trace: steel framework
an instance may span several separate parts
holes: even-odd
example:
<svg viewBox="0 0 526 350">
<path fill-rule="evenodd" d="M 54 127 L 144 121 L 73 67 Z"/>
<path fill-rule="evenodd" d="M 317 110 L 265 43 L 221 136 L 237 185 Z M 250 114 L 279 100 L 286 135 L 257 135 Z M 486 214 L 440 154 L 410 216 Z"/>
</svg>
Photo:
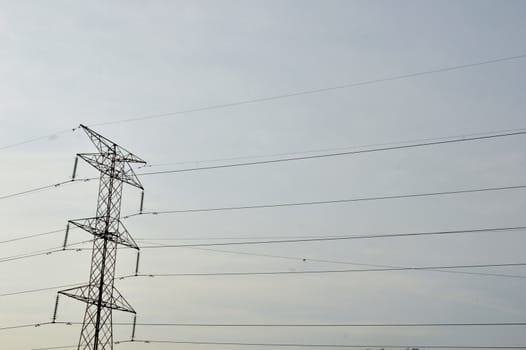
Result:
<svg viewBox="0 0 526 350">
<path fill-rule="evenodd" d="M 120 220 L 120 215 L 123 183 L 127 183 L 142 190 L 142 185 L 131 167 L 131 163 L 146 164 L 143 160 L 84 125 L 80 125 L 97 149 L 99 153 L 87 153 L 77 154 L 73 174 L 75 178 L 78 159 L 81 158 L 100 172 L 99 190 L 95 217 L 86 218 L 69 221 L 64 242 L 65 248 L 70 224 L 80 228 L 94 236 L 89 284 L 60 291 L 58 293 L 87 303 L 78 348 L 80 350 L 109 350 L 113 348 L 112 310 L 118 310 L 135 314 L 136 312 L 116 288 L 114 284 L 117 250 L 119 244 L 138 250 L 138 246 Z M 56 307 L 53 319 L 56 319 Z"/>
</svg>

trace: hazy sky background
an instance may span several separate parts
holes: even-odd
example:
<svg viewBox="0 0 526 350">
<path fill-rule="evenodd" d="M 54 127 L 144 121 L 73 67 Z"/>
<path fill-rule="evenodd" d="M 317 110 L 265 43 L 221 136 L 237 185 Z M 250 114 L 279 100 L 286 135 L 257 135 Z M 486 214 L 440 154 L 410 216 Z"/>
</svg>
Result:
<svg viewBox="0 0 526 350">
<path fill-rule="evenodd" d="M 0 1 L 0 147 L 85 124 L 95 124 L 369 80 L 526 53 L 526 1 L 223 1 Z M 526 58 L 490 65 L 291 98 L 93 128 L 151 163 L 194 162 L 154 168 L 158 170 L 233 162 L 201 162 L 207 160 L 367 145 L 520 128 L 526 128 Z M 236 277 L 178 277 L 138 278 L 115 282 L 117 287 L 138 312 L 138 322 L 263 323 L 525 322 L 525 279 L 404 271 L 398 272 Z M 484 141 L 286 163 L 142 177 L 146 189 L 145 210 L 185 209 L 323 200 L 526 184 L 525 135 Z M 429 231 L 524 225 L 525 190 L 301 207 L 134 217 L 125 221 L 128 229 L 135 238 L 203 238 L 206 243 L 212 238 L 322 236 Z M 302 258 L 306 261 L 190 249 L 143 250 L 140 272 L 149 273 L 344 269 L 358 266 L 313 262 L 308 258 L 375 264 L 411 266 L 524 262 L 524 231 L 436 237 L 380 239 L 217 248 L 226 251 Z M 137 327 L 137 339 L 353 344 L 526 345 L 525 327 L 445 328 L 348 328 L 238 329 Z M 95 215 L 97 183 L 73 184 L 0 202 L 0 241 L 65 227 L 67 220 Z M 95 151 L 82 131 L 67 131 L 37 142 L 1 150 L 0 196 L 69 179 L 75 153 Z M 88 281 L 90 254 L 86 250 L 0 263 L 0 293 Z M 0 298 L 0 326 L 50 321 L 56 292 L 51 291 Z M 0 332 L 0 347 L 14 350 L 77 344 L 80 327 L 58 325 Z M 64 233 L 0 245 L 0 257 L 60 246 Z M 58 321 L 81 321 L 84 310 L 83 303 L 62 298 Z M 218 346 L 125 344 L 116 349 L 210 349 Z M 138 210 L 140 191 L 126 187 L 122 213 L 134 213 Z M 134 254 L 123 249 L 119 254 L 118 275 L 134 271 Z M 501 268 L 476 271 L 526 275 L 526 268 Z M 131 327 L 115 327 L 115 340 L 129 339 Z M 78 176 L 96 176 L 96 172 L 82 163 Z M 78 230 L 71 232 L 71 242 L 91 238 Z M 115 311 L 116 321 L 130 321 L 132 317 Z"/>
</svg>

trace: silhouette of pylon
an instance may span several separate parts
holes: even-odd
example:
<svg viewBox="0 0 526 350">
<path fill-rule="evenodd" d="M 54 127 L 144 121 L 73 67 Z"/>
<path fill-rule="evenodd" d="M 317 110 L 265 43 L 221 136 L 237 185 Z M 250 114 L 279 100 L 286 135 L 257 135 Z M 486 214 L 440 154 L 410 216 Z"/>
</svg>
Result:
<svg viewBox="0 0 526 350">
<path fill-rule="evenodd" d="M 114 285 L 117 250 L 118 244 L 139 250 L 139 248 L 120 220 L 120 215 L 123 183 L 127 183 L 142 190 L 142 185 L 131 167 L 131 163 L 146 164 L 143 160 L 84 125 L 80 125 L 97 149 L 99 153 L 87 153 L 77 154 L 73 175 L 75 179 L 78 158 L 81 158 L 100 172 L 99 190 L 96 213 L 95 217 L 86 218 L 69 221 L 64 246 L 67 244 L 67 234 L 70 224 L 80 228 L 94 236 L 89 284 L 65 290 L 59 291 L 59 295 L 64 295 L 85 302 L 86 306 L 78 348 L 80 350 L 113 350 L 113 338 L 112 311 L 117 310 L 135 314 L 136 312 L 121 294 Z M 53 318 L 56 319 L 56 307 Z M 58 295 L 56 306 L 58 306 Z"/>
</svg>

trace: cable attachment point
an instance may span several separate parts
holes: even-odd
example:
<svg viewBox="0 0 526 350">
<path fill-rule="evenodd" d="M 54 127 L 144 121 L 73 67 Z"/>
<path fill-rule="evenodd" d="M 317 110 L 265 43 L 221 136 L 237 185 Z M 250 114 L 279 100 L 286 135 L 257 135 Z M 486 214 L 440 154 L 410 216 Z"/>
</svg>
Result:
<svg viewBox="0 0 526 350">
<path fill-rule="evenodd" d="M 137 316 L 135 313 L 134 317 L 132 331 L 131 340 L 133 343 L 135 336 L 136 324 Z"/>
<path fill-rule="evenodd" d="M 63 250 L 65 250 L 67 245 L 68 238 L 69 234 L 70 224 L 69 221 L 66 227 L 65 236 L 63 246 Z"/>
<path fill-rule="evenodd" d="M 58 310 L 59 300 L 60 295 L 58 294 L 57 293 L 56 299 L 53 315 L 52 319 L 52 323 L 56 323 L 57 314 Z"/>
<path fill-rule="evenodd" d="M 142 191 L 141 194 L 140 204 L 140 208 L 139 212 L 141 215 L 143 211 L 144 197 L 144 191 Z"/>
<path fill-rule="evenodd" d="M 75 158 L 74 167 L 73 166 L 72 180 L 75 180 L 76 176 L 77 167 L 78 163 L 78 154 Z"/>
<path fill-rule="evenodd" d="M 140 254 L 140 251 L 137 251 L 136 266 L 135 272 L 135 276 L 137 276 L 139 271 Z"/>
</svg>

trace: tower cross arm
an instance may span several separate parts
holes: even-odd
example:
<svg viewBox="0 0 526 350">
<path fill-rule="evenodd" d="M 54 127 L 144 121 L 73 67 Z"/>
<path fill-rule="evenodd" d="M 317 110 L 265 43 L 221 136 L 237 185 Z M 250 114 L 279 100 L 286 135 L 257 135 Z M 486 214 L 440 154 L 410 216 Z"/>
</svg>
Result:
<svg viewBox="0 0 526 350">
<path fill-rule="evenodd" d="M 80 126 L 85 132 L 88 136 L 99 152 L 101 154 L 112 154 L 116 156 L 116 158 L 123 162 L 144 164 L 147 162 L 142 159 L 124 148 L 84 125 L 81 124 Z"/>
<path fill-rule="evenodd" d="M 93 153 L 79 153 L 78 156 L 92 166 L 104 174 L 110 176 L 123 182 L 138 188 L 143 189 L 142 185 L 134 171 L 128 163 L 128 161 L 122 161 L 118 158 L 113 159 L 109 157 L 105 154 Z M 125 163 L 121 166 L 116 168 L 113 163 Z"/>
</svg>

